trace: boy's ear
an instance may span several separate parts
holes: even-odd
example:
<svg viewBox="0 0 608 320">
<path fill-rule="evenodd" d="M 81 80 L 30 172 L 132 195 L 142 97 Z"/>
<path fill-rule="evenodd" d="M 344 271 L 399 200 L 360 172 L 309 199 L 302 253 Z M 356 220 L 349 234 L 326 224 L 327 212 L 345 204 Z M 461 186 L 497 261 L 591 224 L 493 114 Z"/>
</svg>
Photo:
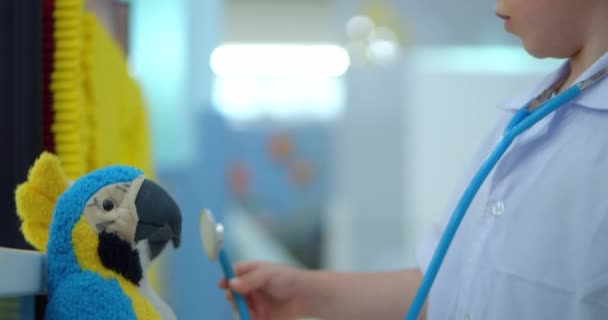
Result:
<svg viewBox="0 0 608 320">
<path fill-rule="evenodd" d="M 27 241 L 39 251 L 46 251 L 46 245 L 48 240 L 50 225 L 56 202 L 59 197 L 69 186 L 69 182 L 61 167 L 58 157 L 45 151 L 35 162 L 29 171 L 27 181 L 18 186 L 15 193 L 15 197 L 17 213 L 20 218 L 22 223 L 21 230 Z"/>
</svg>

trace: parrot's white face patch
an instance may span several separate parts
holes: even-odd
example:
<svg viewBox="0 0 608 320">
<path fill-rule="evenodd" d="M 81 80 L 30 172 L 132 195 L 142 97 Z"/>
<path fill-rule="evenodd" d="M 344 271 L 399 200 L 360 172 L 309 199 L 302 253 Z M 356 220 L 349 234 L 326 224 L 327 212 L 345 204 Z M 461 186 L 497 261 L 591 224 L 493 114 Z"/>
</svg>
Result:
<svg viewBox="0 0 608 320">
<path fill-rule="evenodd" d="M 140 188 L 144 180 L 144 176 L 141 176 L 131 182 L 127 183 L 120 183 L 109 185 L 101 189 L 92 196 L 87 202 L 84 212 L 85 217 L 88 223 L 98 234 L 102 232 L 112 233 L 117 235 L 123 240 L 135 245 L 135 234 L 138 222 L 138 216 L 135 201 Z"/>
</svg>

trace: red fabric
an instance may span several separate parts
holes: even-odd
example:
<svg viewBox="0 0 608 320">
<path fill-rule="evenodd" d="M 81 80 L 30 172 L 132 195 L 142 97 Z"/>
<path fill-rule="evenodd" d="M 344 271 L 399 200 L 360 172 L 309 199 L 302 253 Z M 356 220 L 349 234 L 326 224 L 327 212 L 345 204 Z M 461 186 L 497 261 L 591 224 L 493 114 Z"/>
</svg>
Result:
<svg viewBox="0 0 608 320">
<path fill-rule="evenodd" d="M 42 39 L 43 43 L 42 48 L 42 103 L 41 107 L 42 111 L 43 127 L 43 149 L 50 152 L 55 152 L 55 144 L 54 137 L 51 131 L 51 127 L 54 121 L 53 100 L 53 96 L 50 89 L 51 81 L 51 77 L 53 70 L 53 61 L 55 42 L 53 34 L 54 32 L 54 20 L 53 15 L 55 4 L 55 0 L 43 0 L 43 5 L 42 24 L 43 28 Z"/>
</svg>

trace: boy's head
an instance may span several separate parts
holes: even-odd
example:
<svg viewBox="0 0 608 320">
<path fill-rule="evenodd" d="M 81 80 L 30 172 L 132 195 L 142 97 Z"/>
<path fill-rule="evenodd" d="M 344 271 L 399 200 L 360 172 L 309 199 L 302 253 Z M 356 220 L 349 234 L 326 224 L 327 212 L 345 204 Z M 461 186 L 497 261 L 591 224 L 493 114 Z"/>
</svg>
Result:
<svg viewBox="0 0 608 320">
<path fill-rule="evenodd" d="M 525 48 L 531 55 L 541 58 L 547 57 L 566 58 L 573 56 L 584 47 L 591 37 L 597 36 L 598 31 L 605 29 L 608 21 L 608 0 L 497 0 L 496 14 L 505 20 L 505 27 L 507 31 L 513 33 L 521 39 Z"/>
</svg>

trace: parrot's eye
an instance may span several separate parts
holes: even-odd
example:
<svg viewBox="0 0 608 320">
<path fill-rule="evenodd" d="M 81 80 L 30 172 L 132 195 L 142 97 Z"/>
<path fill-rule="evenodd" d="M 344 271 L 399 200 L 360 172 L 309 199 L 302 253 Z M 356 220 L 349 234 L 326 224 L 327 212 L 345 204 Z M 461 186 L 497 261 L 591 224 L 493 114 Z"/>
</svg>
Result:
<svg viewBox="0 0 608 320">
<path fill-rule="evenodd" d="M 109 199 L 104 199 L 102 205 L 104 211 L 108 212 L 114 209 L 115 206 L 113 201 Z"/>
</svg>

